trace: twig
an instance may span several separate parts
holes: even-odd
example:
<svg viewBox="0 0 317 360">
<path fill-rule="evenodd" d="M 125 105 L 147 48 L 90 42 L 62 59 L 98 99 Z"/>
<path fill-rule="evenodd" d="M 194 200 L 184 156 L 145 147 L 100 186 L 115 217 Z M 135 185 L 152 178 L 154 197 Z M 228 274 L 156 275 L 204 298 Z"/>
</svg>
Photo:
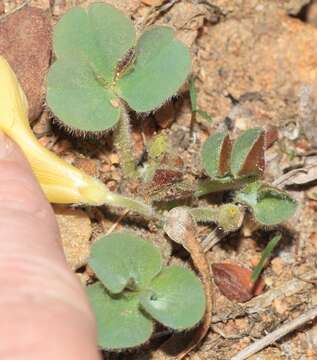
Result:
<svg viewBox="0 0 317 360">
<path fill-rule="evenodd" d="M 251 314 L 252 313 L 257 313 L 263 311 L 272 304 L 274 300 L 278 298 L 282 298 L 293 295 L 299 292 L 304 290 L 306 288 L 310 288 L 314 286 L 306 282 L 316 278 L 316 271 L 312 271 L 301 275 L 301 279 L 293 279 L 284 284 L 280 287 L 272 289 L 259 296 L 254 298 L 245 304 L 247 308 L 247 313 Z"/>
<path fill-rule="evenodd" d="M 213 230 L 201 241 L 201 245 L 205 253 L 206 252 L 207 252 L 223 239 L 227 234 L 218 232 L 220 231 L 217 228 Z"/>
<path fill-rule="evenodd" d="M 129 212 L 131 210 L 127 209 L 118 217 L 118 218 L 116 222 L 109 228 L 105 235 L 106 236 L 110 235 L 115 229 L 122 220 Z"/>
<path fill-rule="evenodd" d="M 143 20 L 140 26 L 140 30 L 142 31 L 145 27 L 150 25 L 153 24 L 160 15 L 161 14 L 167 11 L 171 8 L 178 2 L 181 0 L 169 0 L 171 1 L 167 1 L 157 7 L 155 7 L 155 6 L 150 9 L 148 13 Z"/>
<path fill-rule="evenodd" d="M 258 352 L 288 334 L 292 332 L 301 326 L 317 317 L 317 306 L 315 306 L 310 309 L 298 317 L 286 323 L 276 330 L 251 344 L 231 358 L 231 360 L 243 360 L 247 359 L 252 355 Z"/>
<path fill-rule="evenodd" d="M 18 11 L 24 7 L 29 4 L 30 0 L 26 0 L 22 2 L 22 3 L 12 10 L 0 16 L 0 22 L 6 18 L 8 16 L 13 14 Z"/>
<path fill-rule="evenodd" d="M 310 284 L 310 281 L 316 279 L 317 275 L 316 271 L 312 271 L 301 275 L 301 279 L 296 278 L 289 281 L 284 284 L 280 287 L 271 289 L 263 294 L 256 297 L 249 301 L 244 305 L 239 305 L 229 314 L 222 313 L 218 315 L 214 315 L 212 318 L 212 323 L 224 322 L 239 317 L 243 316 L 247 314 L 255 314 L 261 312 L 266 311 L 267 308 L 271 306 L 274 300 L 278 299 L 282 299 L 288 296 L 291 296 L 298 293 L 306 290 L 310 288 L 315 285 Z"/>
</svg>

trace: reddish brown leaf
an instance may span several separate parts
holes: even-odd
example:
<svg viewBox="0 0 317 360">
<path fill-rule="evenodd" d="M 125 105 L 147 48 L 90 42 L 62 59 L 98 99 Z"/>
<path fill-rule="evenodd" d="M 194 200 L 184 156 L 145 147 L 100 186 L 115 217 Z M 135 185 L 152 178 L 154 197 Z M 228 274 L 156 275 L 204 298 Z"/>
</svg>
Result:
<svg viewBox="0 0 317 360">
<path fill-rule="evenodd" d="M 265 285 L 264 281 L 261 277 L 254 283 L 252 282 L 251 277 L 252 271 L 246 268 L 244 268 L 236 264 L 222 263 L 216 263 L 212 265 L 212 269 L 216 285 L 218 286 L 222 294 L 230 300 L 234 300 L 238 302 L 245 302 L 249 300 L 253 297 L 259 295 L 263 290 Z"/>
</svg>

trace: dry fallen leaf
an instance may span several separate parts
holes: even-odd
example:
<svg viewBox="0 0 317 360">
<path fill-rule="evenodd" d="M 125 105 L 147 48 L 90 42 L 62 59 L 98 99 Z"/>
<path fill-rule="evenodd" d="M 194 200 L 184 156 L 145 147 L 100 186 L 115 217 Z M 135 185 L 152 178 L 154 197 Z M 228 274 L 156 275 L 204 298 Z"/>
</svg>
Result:
<svg viewBox="0 0 317 360">
<path fill-rule="evenodd" d="M 264 280 L 260 278 L 254 283 L 252 282 L 251 277 L 252 271 L 246 268 L 244 268 L 236 264 L 222 263 L 214 263 L 212 266 L 213 273 L 215 282 L 222 294 L 230 300 L 234 300 L 238 302 L 245 302 L 249 300 L 253 297 L 258 295 L 262 293 L 265 285 Z"/>
<path fill-rule="evenodd" d="M 284 186 L 299 185 L 303 185 L 308 184 L 317 180 L 317 162 L 313 162 L 315 163 L 308 164 L 301 168 L 295 169 L 288 172 L 283 175 L 274 181 L 273 185 L 275 186 L 279 186 L 283 185 Z"/>
<path fill-rule="evenodd" d="M 59 226 L 63 247 L 67 262 L 74 271 L 87 263 L 90 251 L 90 239 L 92 231 L 90 219 L 86 213 L 79 209 L 72 209 L 60 207 L 55 209 L 56 218 Z"/>
</svg>

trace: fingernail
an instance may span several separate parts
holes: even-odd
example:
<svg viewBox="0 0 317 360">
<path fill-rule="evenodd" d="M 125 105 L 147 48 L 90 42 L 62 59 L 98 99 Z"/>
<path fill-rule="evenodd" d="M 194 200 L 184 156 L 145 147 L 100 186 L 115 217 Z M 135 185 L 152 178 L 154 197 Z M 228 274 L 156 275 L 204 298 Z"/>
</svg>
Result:
<svg viewBox="0 0 317 360">
<path fill-rule="evenodd" d="M 9 156 L 13 149 L 13 145 L 11 140 L 1 131 L 0 132 L 0 159 L 5 159 Z"/>
</svg>

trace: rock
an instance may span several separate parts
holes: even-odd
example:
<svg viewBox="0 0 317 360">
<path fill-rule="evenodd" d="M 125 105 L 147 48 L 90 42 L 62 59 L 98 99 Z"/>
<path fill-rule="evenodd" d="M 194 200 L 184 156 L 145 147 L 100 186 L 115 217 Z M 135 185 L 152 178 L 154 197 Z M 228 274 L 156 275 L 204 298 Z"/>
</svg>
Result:
<svg viewBox="0 0 317 360">
<path fill-rule="evenodd" d="M 0 54 L 6 58 L 15 71 L 29 102 L 29 116 L 30 120 L 34 120 L 41 114 L 44 97 L 44 82 L 48 70 L 51 52 L 51 30 L 50 17 L 49 13 L 38 8 L 24 6 L 23 8 L 5 17 L 0 23 Z"/>
<path fill-rule="evenodd" d="M 60 207 L 56 207 L 55 212 L 61 235 L 65 255 L 68 263 L 73 270 L 75 270 L 87 263 L 90 251 L 90 238 L 92 234 L 92 229 L 90 220 L 87 214 L 83 211 L 79 209 L 73 209 Z"/>
</svg>

